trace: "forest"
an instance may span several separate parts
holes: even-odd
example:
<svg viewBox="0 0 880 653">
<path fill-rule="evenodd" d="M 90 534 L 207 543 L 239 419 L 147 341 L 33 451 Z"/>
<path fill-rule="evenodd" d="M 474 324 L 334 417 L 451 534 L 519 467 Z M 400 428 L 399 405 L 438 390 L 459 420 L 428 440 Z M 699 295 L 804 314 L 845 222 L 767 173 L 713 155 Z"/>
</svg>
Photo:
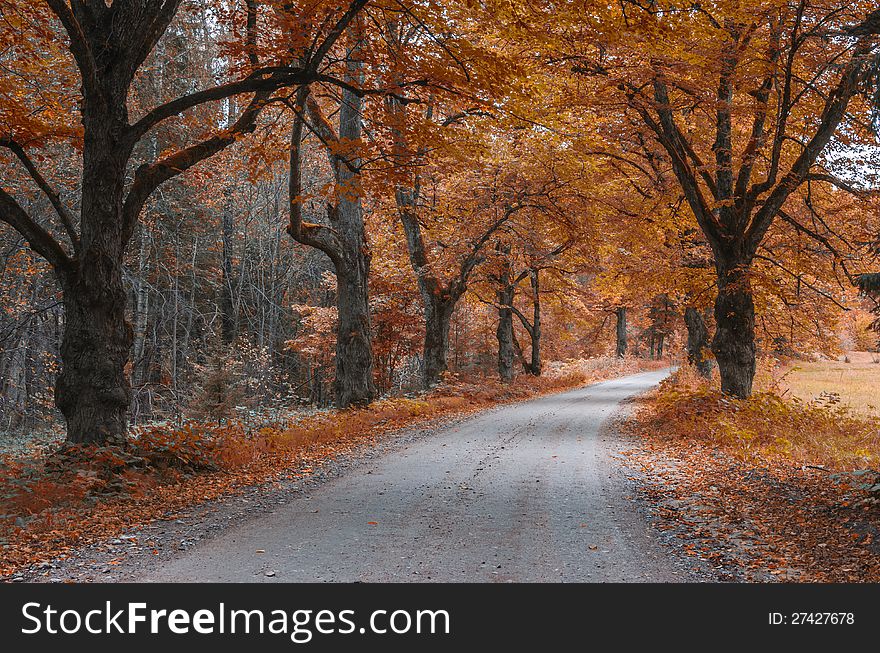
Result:
<svg viewBox="0 0 880 653">
<path fill-rule="evenodd" d="M 878 314 L 880 263 L 880 8 L 868 0 L 636 0 L 529 3 L 504 0 L 0 0 L 0 432 L 3 574 L 160 515 L 166 510 L 289 473 L 306 474 L 322 460 L 396 427 L 582 386 L 589 382 L 674 366 L 678 371 L 643 401 L 628 429 L 651 434 L 635 465 L 651 471 L 665 455 L 705 471 L 693 492 L 718 492 L 733 467 L 703 454 L 724 450 L 732 465 L 762 467 L 835 505 L 816 519 L 858 504 L 860 549 L 841 531 L 839 555 L 858 559 L 840 574 L 787 541 L 751 580 L 767 580 L 776 568 L 806 580 L 880 579 L 874 548 L 880 470 Z M 760 542 L 773 543 L 776 513 L 766 513 Z M 659 472 L 647 495 L 673 492 Z M 807 388 L 807 375 L 840 371 Z M 842 380 L 857 368 L 865 373 L 849 388 Z M 730 511 L 748 494 L 731 488 Z"/>
</svg>

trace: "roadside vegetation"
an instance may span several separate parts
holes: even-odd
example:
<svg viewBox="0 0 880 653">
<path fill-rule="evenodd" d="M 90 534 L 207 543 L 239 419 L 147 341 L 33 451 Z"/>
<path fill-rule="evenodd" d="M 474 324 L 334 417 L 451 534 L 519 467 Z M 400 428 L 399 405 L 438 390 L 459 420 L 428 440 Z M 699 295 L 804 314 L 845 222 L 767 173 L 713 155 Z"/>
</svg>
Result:
<svg viewBox="0 0 880 653">
<path fill-rule="evenodd" d="M 639 402 L 639 411 L 628 427 L 640 438 L 641 446 L 629 454 L 636 467 L 649 471 L 646 490 L 662 528 L 676 533 L 690 554 L 709 558 L 728 579 L 814 581 L 880 581 L 878 518 L 880 514 L 880 432 L 876 419 L 857 398 L 880 394 L 880 376 L 834 361 L 779 365 L 774 359 L 763 359 L 754 396 L 744 401 L 723 395 L 688 369 L 680 371 Z M 857 380 L 852 383 L 840 382 L 841 373 Z M 850 353 L 851 360 L 864 357 Z"/>
</svg>

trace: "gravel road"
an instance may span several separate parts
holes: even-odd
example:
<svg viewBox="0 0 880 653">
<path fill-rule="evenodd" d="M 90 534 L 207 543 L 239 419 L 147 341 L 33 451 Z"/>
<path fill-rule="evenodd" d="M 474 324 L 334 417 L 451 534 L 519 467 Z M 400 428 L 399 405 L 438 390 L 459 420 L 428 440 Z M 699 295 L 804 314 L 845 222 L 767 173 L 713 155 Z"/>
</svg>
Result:
<svg viewBox="0 0 880 653">
<path fill-rule="evenodd" d="M 634 485 L 620 459 L 620 452 L 631 445 L 609 428 L 625 401 L 659 383 L 666 371 L 639 374 L 484 412 L 370 459 L 262 514 L 237 524 L 151 569 L 143 569 L 128 579 L 138 581 L 300 582 L 304 581 L 631 582 L 679 582 L 705 579 L 705 571 L 664 544 L 639 506 Z"/>
</svg>

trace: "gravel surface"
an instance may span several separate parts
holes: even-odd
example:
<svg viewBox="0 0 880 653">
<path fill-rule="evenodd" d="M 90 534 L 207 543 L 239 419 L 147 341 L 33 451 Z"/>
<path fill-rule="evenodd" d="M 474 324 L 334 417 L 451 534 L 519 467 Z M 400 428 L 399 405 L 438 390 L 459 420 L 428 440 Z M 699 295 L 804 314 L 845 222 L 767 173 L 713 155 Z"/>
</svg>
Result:
<svg viewBox="0 0 880 653">
<path fill-rule="evenodd" d="M 322 466 L 306 479 L 254 488 L 222 502 L 208 502 L 192 511 L 84 549 L 71 556 L 18 574 L 13 580 L 53 582 L 74 581 L 217 581 L 250 582 L 352 581 L 551 582 L 678 582 L 715 580 L 714 570 L 701 560 L 680 554 L 650 523 L 646 507 L 638 497 L 638 481 L 619 455 L 633 444 L 615 433 L 613 422 L 628 410 L 626 400 L 658 383 L 667 371 L 635 375 L 406 431 Z"/>
</svg>

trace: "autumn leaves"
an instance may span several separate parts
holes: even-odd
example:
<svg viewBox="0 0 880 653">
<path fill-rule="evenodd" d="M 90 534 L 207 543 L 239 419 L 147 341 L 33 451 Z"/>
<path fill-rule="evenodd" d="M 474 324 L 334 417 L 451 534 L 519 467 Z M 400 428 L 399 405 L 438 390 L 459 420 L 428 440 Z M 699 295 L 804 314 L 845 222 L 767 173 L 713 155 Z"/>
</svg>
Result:
<svg viewBox="0 0 880 653">
<path fill-rule="evenodd" d="M 877 226 L 874 199 L 857 172 L 845 174 L 824 152 L 839 142 L 868 146 L 878 41 L 870 3 L 794 4 L 773 0 L 746 7 L 734 1 L 667 12 L 661 4 L 596 7 L 586 17 L 579 2 L 551 6 L 490 2 L 478 10 L 466 2 L 335 1 L 208 3 L 198 21 L 183 20 L 197 9 L 173 0 L 114 3 L 2 1 L 9 73 L 0 79 L 0 146 L 9 163 L 0 183 L 0 219 L 51 265 L 63 295 L 65 318 L 56 403 L 66 417 L 70 442 L 123 442 L 131 396 L 126 367 L 136 335 L 129 324 L 124 265 L 134 236 L 163 185 L 237 147 L 249 161 L 287 162 L 287 233 L 294 242 L 326 254 L 336 275 L 335 400 L 339 407 L 368 404 L 378 396 L 371 265 L 376 251 L 413 272 L 392 282 L 421 301 L 422 386 L 435 386 L 447 370 L 451 323 L 464 298 L 486 307 L 497 327 L 497 372 L 511 382 L 519 369 L 539 375 L 547 337 L 573 339 L 572 314 L 598 305 L 616 310 L 663 295 L 678 303 L 705 328 L 706 309 L 714 304 L 713 352 L 724 391 L 743 398 L 751 393 L 756 348 L 786 327 L 788 339 L 830 330 L 847 281 L 864 267 L 864 244 Z M 200 39 L 221 42 L 210 72 L 175 87 L 175 69 Z M 708 331 L 700 336 L 694 360 L 705 360 Z M 160 79 L 153 98 L 143 90 L 146 77 Z M 54 156 L 70 162 L 62 172 L 48 164 Z M 270 174 L 255 163 L 250 176 Z M 525 353 L 516 332 L 532 346 Z"/>
</svg>

